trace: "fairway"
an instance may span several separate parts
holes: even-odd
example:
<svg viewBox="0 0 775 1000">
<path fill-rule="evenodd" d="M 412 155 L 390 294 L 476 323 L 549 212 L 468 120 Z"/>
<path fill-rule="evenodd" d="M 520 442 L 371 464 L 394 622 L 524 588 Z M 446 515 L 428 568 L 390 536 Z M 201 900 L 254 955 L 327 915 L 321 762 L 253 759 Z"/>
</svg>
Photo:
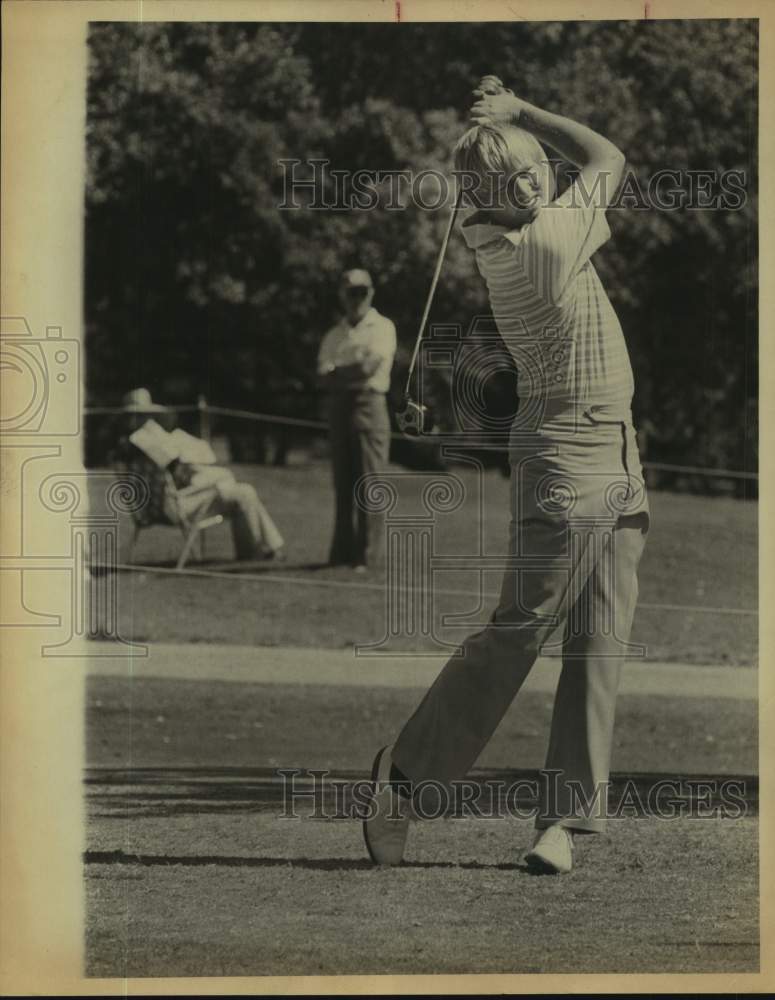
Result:
<svg viewBox="0 0 775 1000">
<path fill-rule="evenodd" d="M 87 974 L 99 976 L 194 976 L 518 972 L 750 972 L 758 970 L 757 827 L 755 820 L 628 820 L 612 823 L 610 834 L 579 845 L 577 869 L 561 879 L 531 875 L 519 859 L 531 836 L 530 823 L 518 820 L 442 819 L 413 825 L 405 865 L 397 869 L 374 869 L 365 857 L 357 821 L 284 820 L 263 812 L 134 819 L 103 819 L 93 826 L 90 841 L 101 850 L 118 851 L 111 859 L 86 864 L 87 904 L 91 919 L 87 942 Z"/>
<path fill-rule="evenodd" d="M 87 972 L 93 976 L 164 976 L 558 972 L 752 972 L 758 969 L 757 705 L 749 687 L 725 685 L 725 697 L 702 688 L 710 664 L 740 667 L 757 663 L 757 504 L 653 492 L 651 534 L 640 570 L 640 602 L 632 640 L 645 646 L 646 671 L 684 662 L 682 683 L 669 694 L 656 685 L 620 694 L 611 767 L 614 775 L 743 776 L 749 784 L 746 810 L 740 818 L 628 817 L 610 821 L 606 835 L 581 839 L 573 872 L 561 878 L 532 876 L 521 860 L 533 833 L 527 818 L 446 818 L 414 824 L 403 867 L 376 870 L 368 860 L 356 819 L 285 819 L 272 786 L 279 768 L 323 769 L 358 777 L 367 774 L 375 747 L 388 741 L 422 694 L 374 659 L 358 673 L 358 684 L 315 683 L 315 666 L 286 684 L 279 668 L 270 683 L 251 680 L 251 658 L 278 646 L 279 664 L 301 647 L 327 650 L 327 663 L 353 664 L 354 646 L 379 640 L 386 629 L 384 576 L 325 567 L 333 514 L 329 466 L 315 462 L 287 467 L 240 466 L 239 477 L 254 484 L 287 539 L 287 562 L 236 566 L 225 525 L 208 533 L 206 559 L 181 575 L 171 569 L 179 539 L 174 531 L 156 528 L 142 534 L 134 556 L 145 568 L 118 571 L 121 635 L 150 645 L 145 676 L 120 669 L 90 676 L 87 689 Z M 451 470 L 466 486 L 466 503 L 436 525 L 438 552 L 476 551 L 474 506 L 481 500 L 482 552 L 504 551 L 509 483 L 497 472 L 474 473 L 462 467 Z M 520 693 L 476 765 L 481 769 L 538 769 L 543 764 L 554 694 L 539 688 Z M 501 574 L 450 571 L 437 578 L 436 636 L 407 636 L 393 651 L 442 652 L 437 641 L 458 643 L 467 630 L 443 624 L 443 617 L 494 607 Z M 416 503 L 428 478 L 411 474 L 401 483 L 405 498 Z M 195 643 L 202 655 L 185 657 Z"/>
<path fill-rule="evenodd" d="M 383 572 L 374 571 L 357 578 L 350 569 L 325 567 L 333 522 L 333 497 L 328 464 L 316 462 L 281 467 L 237 466 L 238 476 L 256 487 L 286 539 L 287 562 L 235 565 L 228 526 L 222 525 L 208 532 L 205 563 L 190 563 L 191 575 L 158 571 L 172 568 L 181 536 L 173 528 L 153 528 L 141 534 L 134 561 L 152 567 L 150 572 L 119 573 L 119 610 L 121 635 L 142 642 L 225 642 L 242 645 L 304 645 L 339 648 L 379 641 L 387 630 Z M 652 525 L 640 569 L 640 595 L 631 642 L 644 646 L 647 659 L 700 663 L 756 664 L 757 657 L 757 503 L 748 501 L 651 492 Z M 492 469 L 481 475 L 463 466 L 450 470 L 463 484 L 467 498 L 458 510 L 436 518 L 437 551 L 443 554 L 475 553 L 481 494 L 483 552 L 489 555 L 503 554 L 508 524 L 508 480 Z M 475 571 L 446 570 L 434 576 L 436 633 L 440 641 L 456 644 L 475 627 L 478 596 L 482 592 L 481 620 L 496 603 L 502 572 L 492 569 L 480 575 Z M 423 486 L 443 473 L 411 473 L 393 467 L 389 475 L 398 483 L 408 511 L 416 513 Z M 430 636 L 393 638 L 393 648 L 410 650 L 439 648 Z M 450 615 L 468 616 L 470 624 L 451 627 L 441 619 Z M 121 525 L 122 550 L 125 556 L 132 528 L 127 519 Z M 216 579 L 197 578 L 195 571 L 216 570 Z M 101 510 L 101 497 L 92 496 L 93 509 Z"/>
<path fill-rule="evenodd" d="M 129 674 L 124 677 L 92 676 L 87 685 L 86 764 L 91 768 L 251 767 L 348 769 L 368 773 L 375 747 L 386 742 L 416 705 L 423 693 L 422 689 L 380 686 L 348 687 L 246 683 L 205 680 L 136 679 Z M 692 697 L 621 695 L 617 710 L 612 768 L 618 772 L 756 773 L 758 768 L 757 707 L 755 700 L 708 698 L 697 693 Z M 524 690 L 516 698 L 477 763 L 490 768 L 542 767 L 552 708 L 553 693 Z"/>
<path fill-rule="evenodd" d="M 758 823 L 755 807 L 740 818 L 612 818 L 606 835 L 580 841 L 575 871 L 561 879 L 531 876 L 519 859 L 531 840 L 531 822 L 518 818 L 438 819 L 413 825 L 405 866 L 394 870 L 373 869 L 367 858 L 357 820 L 312 818 L 301 800 L 298 820 L 283 818 L 283 804 L 260 779 L 282 768 L 331 769 L 365 777 L 373 750 L 415 705 L 419 690 L 386 687 L 298 685 L 92 676 L 87 687 L 87 966 L 90 976 L 286 975 L 436 972 L 749 972 L 758 968 Z M 617 773 L 754 774 L 757 766 L 756 703 L 751 699 L 623 695 L 618 712 L 612 769 Z M 550 692 L 522 692 L 477 764 L 484 769 L 536 768 L 542 765 L 552 700 Z"/>
</svg>

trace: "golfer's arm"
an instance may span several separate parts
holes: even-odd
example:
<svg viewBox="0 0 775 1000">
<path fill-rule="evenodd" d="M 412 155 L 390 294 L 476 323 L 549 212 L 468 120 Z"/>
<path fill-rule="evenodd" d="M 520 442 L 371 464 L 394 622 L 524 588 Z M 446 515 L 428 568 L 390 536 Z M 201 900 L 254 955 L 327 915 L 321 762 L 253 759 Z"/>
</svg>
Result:
<svg viewBox="0 0 775 1000">
<path fill-rule="evenodd" d="M 353 379 L 348 378 L 345 369 L 341 367 L 335 367 L 330 370 L 318 374 L 318 387 L 324 391 L 335 391 L 339 389 L 347 388 L 351 383 Z"/>
<path fill-rule="evenodd" d="M 361 382 L 365 383 L 378 367 L 379 359 L 370 358 L 363 362 L 357 362 L 347 365 L 332 366 L 328 371 L 319 373 L 318 378 L 319 385 L 324 389 L 334 390 L 338 388 L 355 387 Z"/>
<path fill-rule="evenodd" d="M 625 163 L 624 154 L 610 141 L 595 131 L 568 118 L 545 111 L 528 103 L 524 103 L 517 118 L 516 124 L 556 151 L 564 158 L 580 168 L 580 174 L 586 191 L 591 192 L 596 189 L 598 178 L 603 176 L 607 182 L 601 186 L 606 196 L 606 203 L 611 200 L 621 179 Z"/>
</svg>

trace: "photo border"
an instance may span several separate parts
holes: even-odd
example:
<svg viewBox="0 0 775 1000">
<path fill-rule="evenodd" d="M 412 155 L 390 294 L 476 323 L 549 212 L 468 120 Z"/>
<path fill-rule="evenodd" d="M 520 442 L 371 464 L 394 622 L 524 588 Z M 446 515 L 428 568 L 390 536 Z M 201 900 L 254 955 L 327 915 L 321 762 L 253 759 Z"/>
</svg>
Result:
<svg viewBox="0 0 775 1000">
<path fill-rule="evenodd" d="M 774 921 L 773 782 L 762 782 L 760 810 L 761 971 L 757 974 L 549 974 L 97 979 L 83 977 L 83 756 L 84 664 L 78 657 L 64 661 L 41 656 L 39 635 L 19 629 L 1 634 L 3 661 L 0 692 L 0 760 L 3 809 L 0 815 L 3 891 L 0 918 L 0 984 L 3 994 L 55 992 L 64 995 L 229 994 L 465 993 L 714 992 L 749 993 L 773 989 Z M 86 29 L 88 21 L 216 20 L 413 22 L 759 18 L 760 108 L 771 109 L 774 95 L 775 6 L 767 3 L 726 0 L 627 2 L 555 0 L 519 2 L 410 0 L 146 0 L 140 1 L 8 0 L 3 4 L 2 135 L 2 314 L 24 317 L 38 339 L 50 325 L 62 328 L 66 337 L 80 337 L 83 326 L 82 292 Z M 775 343 L 760 333 L 760 607 L 775 607 L 772 557 L 775 528 L 769 517 L 774 455 Z M 760 674 L 760 774 L 775 757 L 775 680 L 769 670 Z M 13 517 L 21 495 L 24 464 L 3 452 L 2 545 L 19 533 Z M 760 274 L 774 274 L 775 197 L 765 183 L 759 192 Z M 45 447 L 60 452 L 45 457 L 46 471 L 72 475 L 83 471 L 77 438 L 44 439 Z M 65 550 L 61 519 L 42 513 L 35 525 L 53 551 Z M 762 130 L 760 117 L 759 175 L 765 179 L 775 159 L 774 130 Z M 770 331 L 775 317 L 773 284 L 760 283 L 760 331 Z M 773 645 L 773 615 L 760 616 L 760 662 L 766 664 Z M 52 578 L 39 598 L 61 608 L 67 585 Z"/>
</svg>

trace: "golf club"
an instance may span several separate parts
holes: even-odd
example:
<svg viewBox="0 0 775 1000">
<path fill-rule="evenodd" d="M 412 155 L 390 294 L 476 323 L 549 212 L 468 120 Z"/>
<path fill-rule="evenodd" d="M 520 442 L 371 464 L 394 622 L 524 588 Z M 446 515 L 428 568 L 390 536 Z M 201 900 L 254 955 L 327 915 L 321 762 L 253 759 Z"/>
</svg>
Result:
<svg viewBox="0 0 775 1000">
<path fill-rule="evenodd" d="M 403 406 L 396 414 L 396 421 L 401 432 L 410 437 L 418 437 L 432 429 L 433 423 L 428 407 L 420 403 L 411 396 L 411 383 L 419 353 L 421 342 L 430 312 L 450 237 L 462 199 L 462 187 L 458 192 L 448 223 L 438 256 L 434 273 L 420 323 L 409 367 L 405 385 Z M 493 75 L 487 75 L 481 78 L 477 90 L 490 95 L 508 92 L 499 78 Z"/>
</svg>

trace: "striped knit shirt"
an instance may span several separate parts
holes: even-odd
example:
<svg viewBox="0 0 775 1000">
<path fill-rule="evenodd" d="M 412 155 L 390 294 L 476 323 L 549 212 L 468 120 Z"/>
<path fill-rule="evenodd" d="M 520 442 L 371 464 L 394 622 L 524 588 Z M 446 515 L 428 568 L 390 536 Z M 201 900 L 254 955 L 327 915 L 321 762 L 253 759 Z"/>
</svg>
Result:
<svg viewBox="0 0 775 1000">
<path fill-rule="evenodd" d="M 611 236 L 604 209 L 586 204 L 573 187 L 540 211 L 534 220 L 514 232 L 503 226 L 479 222 L 480 212 L 463 222 L 462 232 L 469 247 L 475 250 L 478 269 L 487 283 L 492 311 L 501 336 L 518 369 L 518 391 L 521 399 L 537 396 L 593 405 L 630 403 L 635 385 L 621 325 L 589 257 Z"/>
</svg>

